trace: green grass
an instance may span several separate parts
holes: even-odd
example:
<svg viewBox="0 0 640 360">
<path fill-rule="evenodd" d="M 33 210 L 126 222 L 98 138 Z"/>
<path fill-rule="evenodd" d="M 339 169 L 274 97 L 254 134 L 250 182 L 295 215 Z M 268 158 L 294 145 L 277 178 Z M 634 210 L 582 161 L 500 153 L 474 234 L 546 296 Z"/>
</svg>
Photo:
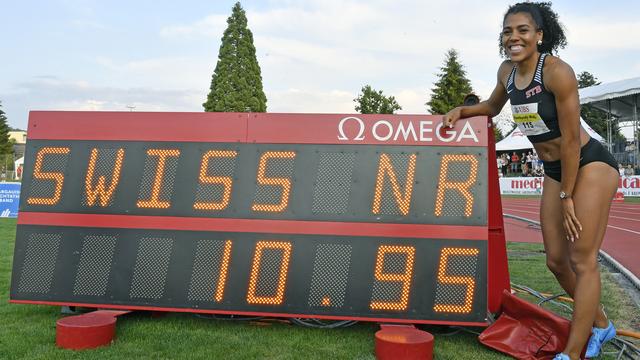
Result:
<svg viewBox="0 0 640 360">
<path fill-rule="evenodd" d="M 624 203 L 640 203 L 640 197 L 625 197 L 624 199 Z"/>
<path fill-rule="evenodd" d="M 374 323 L 360 323 L 349 328 L 329 330 L 304 328 L 277 321 L 247 322 L 235 322 L 205 319 L 188 314 L 173 313 L 157 319 L 142 311 L 119 319 L 117 327 L 117 340 L 111 346 L 79 352 L 59 349 L 55 345 L 55 321 L 62 317 L 59 307 L 45 306 L 8 304 L 9 285 L 15 233 L 15 220 L 0 219 L 0 334 L 0 359 L 117 359 L 130 358 L 153 359 L 355 359 L 374 359 L 374 333 L 380 328 Z M 509 245 L 509 262 L 513 282 L 529 286 L 540 291 L 556 293 L 560 289 L 544 266 L 544 256 L 540 245 L 514 243 Z M 479 344 L 474 334 L 462 332 L 449 336 L 450 328 L 430 326 L 425 328 L 435 335 L 435 359 L 510 359 Z M 609 273 L 603 272 L 603 299 L 609 314 L 621 328 L 638 330 L 638 311 L 615 284 Z"/>
</svg>

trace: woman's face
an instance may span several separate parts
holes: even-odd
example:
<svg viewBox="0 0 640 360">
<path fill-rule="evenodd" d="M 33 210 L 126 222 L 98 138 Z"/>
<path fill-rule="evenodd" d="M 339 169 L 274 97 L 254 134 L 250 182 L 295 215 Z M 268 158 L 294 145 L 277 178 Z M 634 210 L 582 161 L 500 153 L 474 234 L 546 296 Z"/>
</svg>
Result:
<svg viewBox="0 0 640 360">
<path fill-rule="evenodd" d="M 537 41 L 542 39 L 543 35 L 542 30 L 537 30 L 537 25 L 528 13 L 518 12 L 520 13 L 509 14 L 505 19 L 502 32 L 502 44 L 511 60 L 515 62 L 520 62 L 538 53 L 537 45 Z"/>
</svg>

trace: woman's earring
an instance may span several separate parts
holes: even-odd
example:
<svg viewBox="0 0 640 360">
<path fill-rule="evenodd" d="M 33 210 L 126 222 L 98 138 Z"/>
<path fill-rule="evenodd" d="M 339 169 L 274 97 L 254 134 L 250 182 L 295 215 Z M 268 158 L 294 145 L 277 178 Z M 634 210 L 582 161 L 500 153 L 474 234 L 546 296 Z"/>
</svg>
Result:
<svg viewBox="0 0 640 360">
<path fill-rule="evenodd" d="M 538 40 L 537 43 L 538 46 L 542 45 L 542 40 Z"/>
</svg>

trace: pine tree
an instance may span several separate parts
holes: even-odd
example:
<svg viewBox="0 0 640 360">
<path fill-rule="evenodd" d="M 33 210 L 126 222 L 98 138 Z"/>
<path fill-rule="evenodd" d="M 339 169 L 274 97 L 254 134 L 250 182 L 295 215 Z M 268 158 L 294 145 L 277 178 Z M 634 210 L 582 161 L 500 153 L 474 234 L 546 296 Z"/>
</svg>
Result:
<svg viewBox="0 0 640 360">
<path fill-rule="evenodd" d="M 425 104 L 429 106 L 430 114 L 444 114 L 455 107 L 461 105 L 465 96 L 473 91 L 470 82 L 466 77 L 466 73 L 462 65 L 458 60 L 458 52 L 454 49 L 449 49 L 447 52 L 444 66 L 440 68 L 441 72 L 438 76 L 438 80 L 432 90 L 432 98 Z"/>
<path fill-rule="evenodd" d="M 504 136 L 500 130 L 497 126 L 493 126 L 493 129 L 495 140 L 496 143 L 504 139 Z"/>
<path fill-rule="evenodd" d="M 7 117 L 2 109 L 2 105 L 0 101 L 0 154 L 4 155 L 13 153 L 13 145 L 9 138 L 9 134 L 10 128 L 7 122 Z"/>
<path fill-rule="evenodd" d="M 209 93 L 203 106 L 206 112 L 266 112 L 266 104 L 267 100 L 263 90 L 261 72 L 256 56 L 256 50 L 253 44 L 253 33 L 248 29 L 246 14 L 238 1 L 233 7 L 231 16 L 227 20 L 228 25 L 223 35 L 218 57 L 218 61 L 213 74 Z"/>
<path fill-rule="evenodd" d="M 385 97 L 382 90 L 378 91 L 374 90 L 370 85 L 367 85 L 361 88 L 361 92 L 355 100 L 353 101 L 356 102 L 355 110 L 362 114 L 392 114 L 396 111 L 402 109 L 393 96 Z"/>
</svg>

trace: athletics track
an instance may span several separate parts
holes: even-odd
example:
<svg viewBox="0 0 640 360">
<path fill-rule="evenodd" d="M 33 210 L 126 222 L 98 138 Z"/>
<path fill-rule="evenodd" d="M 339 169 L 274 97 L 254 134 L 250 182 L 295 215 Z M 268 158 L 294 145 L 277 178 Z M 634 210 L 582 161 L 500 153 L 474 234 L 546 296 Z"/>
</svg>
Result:
<svg viewBox="0 0 640 360">
<path fill-rule="evenodd" d="M 620 203 L 614 202 L 610 211 L 609 220 L 602 249 L 640 279 L 640 203 Z M 506 241 L 542 243 L 542 234 L 539 228 L 522 221 L 504 217 Z M 503 213 L 538 221 L 540 198 L 502 198 Z"/>
</svg>

